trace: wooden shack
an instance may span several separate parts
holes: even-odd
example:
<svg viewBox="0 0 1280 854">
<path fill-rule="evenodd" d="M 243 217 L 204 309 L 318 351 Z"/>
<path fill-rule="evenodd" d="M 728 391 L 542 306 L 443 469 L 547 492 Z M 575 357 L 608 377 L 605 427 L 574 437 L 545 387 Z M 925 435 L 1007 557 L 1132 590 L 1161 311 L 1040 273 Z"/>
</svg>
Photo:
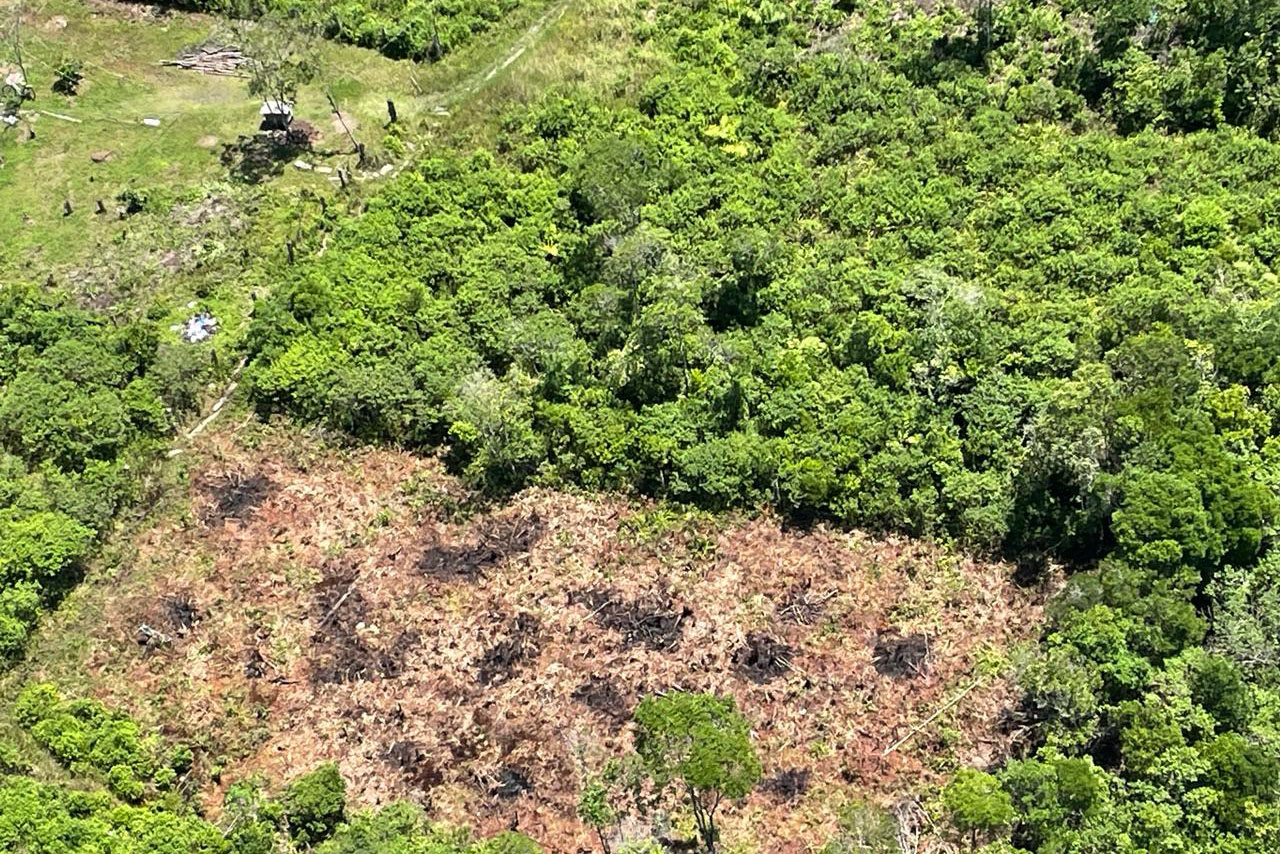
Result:
<svg viewBox="0 0 1280 854">
<path fill-rule="evenodd" d="M 273 99 L 263 100 L 260 112 L 261 120 L 260 131 L 287 131 L 293 121 L 293 105 L 287 102 Z"/>
</svg>

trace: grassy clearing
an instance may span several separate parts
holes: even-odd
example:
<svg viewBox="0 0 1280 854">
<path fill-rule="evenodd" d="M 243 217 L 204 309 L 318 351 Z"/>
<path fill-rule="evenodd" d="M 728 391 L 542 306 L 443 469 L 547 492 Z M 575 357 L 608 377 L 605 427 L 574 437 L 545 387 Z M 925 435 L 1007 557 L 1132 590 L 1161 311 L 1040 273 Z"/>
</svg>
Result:
<svg viewBox="0 0 1280 854">
<path fill-rule="evenodd" d="M 24 52 L 37 100 L 29 105 L 34 140 L 13 129 L 0 136 L 0 234 L 0 270 L 32 279 L 79 264 L 129 228 L 114 216 L 116 195 L 125 190 L 163 187 L 173 194 L 228 177 L 220 158 L 222 145 L 256 129 L 258 105 L 238 78 L 207 76 L 158 64 L 183 48 L 217 33 L 220 22 L 209 16 L 170 12 L 157 15 L 127 4 L 49 0 L 29 8 L 23 19 Z M 510 19 L 435 65 L 391 61 L 372 51 L 324 42 L 322 78 L 301 92 L 297 113 L 323 133 L 317 149 L 346 152 L 350 144 L 330 110 L 325 91 L 333 92 L 356 135 L 371 151 L 381 148 L 387 98 L 395 101 L 409 139 L 430 139 L 443 126 L 472 121 L 454 90 L 466 82 L 471 93 L 518 72 L 518 61 L 503 67 L 513 45 L 553 4 L 534 2 L 514 12 Z M 61 58 L 74 57 L 85 63 L 85 80 L 78 94 L 69 98 L 50 91 Z M 275 188 L 335 192 L 326 176 L 287 168 L 272 183 Z M 0 14 L 11 14 L 16 0 L 0 0 Z M 337 166 L 349 158 L 310 158 Z M 106 162 L 93 163 L 92 154 L 111 152 Z M 97 200 L 105 201 L 109 214 L 95 214 Z M 157 128 L 143 124 L 143 119 L 159 120 Z M 72 214 L 64 215 L 64 201 L 72 203 Z M 77 120 L 56 119 L 51 112 Z M 438 114 L 452 107 L 451 117 Z"/>
</svg>

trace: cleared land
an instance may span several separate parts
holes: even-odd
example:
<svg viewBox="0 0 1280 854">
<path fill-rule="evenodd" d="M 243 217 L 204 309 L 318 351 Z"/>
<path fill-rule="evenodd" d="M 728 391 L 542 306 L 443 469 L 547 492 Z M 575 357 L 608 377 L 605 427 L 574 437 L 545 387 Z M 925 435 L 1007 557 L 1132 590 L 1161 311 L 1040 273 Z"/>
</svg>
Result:
<svg viewBox="0 0 1280 854">
<path fill-rule="evenodd" d="M 753 722 L 769 781 L 729 816 L 732 837 L 800 851 L 827 838 L 850 788 L 891 804 L 963 762 L 982 764 L 1009 748 L 1013 694 L 1000 670 L 1040 620 L 1040 594 L 1013 587 L 1008 566 L 958 558 L 916 543 L 827 530 L 788 531 L 774 518 L 689 518 L 655 507 L 534 490 L 497 509 L 470 509 L 466 493 L 431 460 L 389 450 L 340 448 L 286 428 L 242 422 L 198 439 L 192 454 L 179 459 L 181 481 L 151 520 L 114 544 L 107 559 L 41 632 L 27 667 L 9 679 L 48 678 L 96 696 L 201 747 L 207 805 L 220 803 L 220 786 L 256 771 L 284 780 L 325 759 L 338 760 L 355 804 L 373 805 L 404 796 L 430 805 L 436 817 L 495 832 L 514 823 L 558 852 L 589 843 L 573 814 L 581 771 L 628 746 L 628 716 L 637 697 L 675 688 L 733 693 Z M 886 757 L 883 751 L 972 684 L 966 696 Z M 164 636 L 148 642 L 143 624 Z"/>
</svg>

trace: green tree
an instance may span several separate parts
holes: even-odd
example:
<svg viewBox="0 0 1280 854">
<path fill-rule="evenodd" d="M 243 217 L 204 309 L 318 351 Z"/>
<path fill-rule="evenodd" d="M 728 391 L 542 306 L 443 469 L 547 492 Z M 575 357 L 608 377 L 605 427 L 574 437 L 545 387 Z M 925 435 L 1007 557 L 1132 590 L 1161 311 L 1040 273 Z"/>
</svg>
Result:
<svg viewBox="0 0 1280 854">
<path fill-rule="evenodd" d="M 709 854 L 714 854 L 718 838 L 715 816 L 723 798 L 738 799 L 746 796 L 761 776 L 762 768 L 751 739 L 750 726 L 732 699 L 684 692 L 673 692 L 643 700 L 635 710 L 636 750 L 648 774 L 660 789 L 674 782 L 685 789 L 702 843 Z"/>
<path fill-rule="evenodd" d="M 240 21 L 232 25 L 232 37 L 242 50 L 246 59 L 247 82 L 249 93 L 264 100 L 291 105 L 296 102 L 299 88 L 313 81 L 319 74 L 319 40 L 314 27 L 300 17 L 274 11 L 254 21 Z"/>
<path fill-rule="evenodd" d="M 976 845 L 979 838 L 991 836 L 1008 828 L 1015 817 L 1011 797 L 1002 787 L 998 779 L 990 774 L 971 768 L 961 768 L 943 791 L 942 802 L 953 824 L 959 831 L 970 834 L 972 842 Z"/>
<path fill-rule="evenodd" d="M 321 765 L 291 783 L 280 798 L 283 812 L 291 838 L 301 847 L 312 847 L 329 838 L 344 819 L 346 785 L 335 763 L 329 762 Z"/>
</svg>

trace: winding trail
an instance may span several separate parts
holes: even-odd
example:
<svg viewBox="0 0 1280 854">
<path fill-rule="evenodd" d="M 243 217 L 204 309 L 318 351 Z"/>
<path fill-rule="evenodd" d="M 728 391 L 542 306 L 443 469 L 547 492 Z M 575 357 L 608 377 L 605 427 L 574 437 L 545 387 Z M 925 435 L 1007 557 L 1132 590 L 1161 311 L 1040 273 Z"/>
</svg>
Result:
<svg viewBox="0 0 1280 854">
<path fill-rule="evenodd" d="M 557 22 L 568 10 L 575 0 L 561 0 L 542 14 L 513 44 L 507 53 L 487 68 L 477 73 L 445 94 L 445 104 L 438 105 L 437 109 L 456 103 L 477 93 L 488 83 L 513 64 L 531 47 L 535 44 L 545 29 Z"/>
</svg>

